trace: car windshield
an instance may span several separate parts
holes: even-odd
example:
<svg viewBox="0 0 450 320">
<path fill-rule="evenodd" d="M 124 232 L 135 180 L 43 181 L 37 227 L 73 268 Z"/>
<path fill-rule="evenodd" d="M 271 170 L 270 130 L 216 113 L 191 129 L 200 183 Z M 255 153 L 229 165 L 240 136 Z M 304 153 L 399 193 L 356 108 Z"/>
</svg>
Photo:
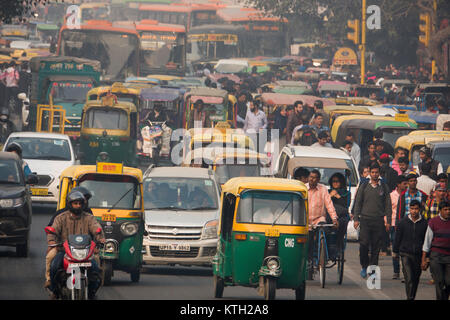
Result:
<svg viewBox="0 0 450 320">
<path fill-rule="evenodd" d="M 117 175 L 118 176 L 110 176 L 94 174 L 88 174 L 80 179 L 79 185 L 85 187 L 92 193 L 92 197 L 89 201 L 89 206 L 92 208 L 106 208 L 111 209 L 114 205 L 114 209 L 140 209 L 142 200 L 141 193 L 138 181 L 134 177 Z"/>
<path fill-rule="evenodd" d="M 315 169 L 319 170 L 321 177 L 320 183 L 328 186 L 328 182 L 332 175 L 336 173 L 341 173 L 345 178 L 345 169 L 335 168 L 328 168 L 308 167 L 302 167 L 308 170 L 310 172 Z M 347 166 L 351 167 L 351 172 L 350 176 L 351 186 L 355 187 L 358 183 L 357 175 L 354 165 L 353 167 L 353 162 L 350 160 L 346 160 Z M 348 184 L 348 180 L 346 180 L 347 185 Z"/>
<path fill-rule="evenodd" d="M 153 178 L 147 178 L 144 182 L 144 201 L 146 210 L 170 209 L 177 210 L 213 210 L 218 208 L 218 192 L 214 181 L 208 178 L 179 178 L 155 177 Z"/>
<path fill-rule="evenodd" d="M 56 83 L 55 81 L 51 90 L 54 102 L 65 102 L 69 101 L 80 102 L 85 102 L 87 92 L 92 88 L 92 83 L 83 83 L 67 82 L 61 83 L 63 82 Z"/>
<path fill-rule="evenodd" d="M 236 222 L 241 223 L 256 223 L 282 225 L 298 225 L 302 226 L 306 225 L 306 212 L 304 200 L 299 193 L 287 192 L 247 191 L 241 194 L 236 218 Z"/>
<path fill-rule="evenodd" d="M 18 143 L 22 148 L 22 155 L 23 159 L 30 159 L 66 161 L 70 161 L 72 158 L 71 152 L 68 140 L 55 138 L 22 137 L 11 137 L 9 141 L 8 140 L 8 145 L 13 142 Z"/>
<path fill-rule="evenodd" d="M 103 107 L 101 108 L 93 108 L 88 110 L 85 117 L 84 124 L 85 128 L 108 129 L 112 129 L 127 130 L 128 126 L 128 118 L 127 114 L 124 110 L 108 108 Z"/>
<path fill-rule="evenodd" d="M 0 162 L 0 184 L 18 184 L 23 185 L 23 183 L 17 163 L 15 160 L 7 159 L 2 159 Z"/>
</svg>

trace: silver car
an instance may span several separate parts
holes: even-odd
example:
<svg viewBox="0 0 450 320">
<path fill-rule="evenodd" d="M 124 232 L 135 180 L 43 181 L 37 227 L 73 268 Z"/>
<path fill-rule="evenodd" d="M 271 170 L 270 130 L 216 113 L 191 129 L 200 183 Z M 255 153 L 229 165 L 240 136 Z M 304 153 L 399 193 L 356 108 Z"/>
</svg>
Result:
<svg viewBox="0 0 450 320">
<path fill-rule="evenodd" d="M 212 259 L 216 252 L 218 239 L 217 234 L 219 212 L 220 194 L 219 189 L 214 173 L 210 170 L 202 168 L 180 167 L 150 167 L 144 174 L 145 223 L 146 233 L 143 242 L 143 264 L 196 265 L 210 266 Z"/>
</svg>

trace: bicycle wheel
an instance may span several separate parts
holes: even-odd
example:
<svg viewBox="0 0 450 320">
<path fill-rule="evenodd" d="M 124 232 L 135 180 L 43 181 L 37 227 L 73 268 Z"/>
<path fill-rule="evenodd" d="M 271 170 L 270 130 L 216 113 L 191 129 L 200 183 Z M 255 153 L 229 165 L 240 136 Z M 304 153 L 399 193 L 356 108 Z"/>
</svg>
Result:
<svg viewBox="0 0 450 320">
<path fill-rule="evenodd" d="M 321 287 L 323 288 L 325 287 L 326 271 L 327 258 L 326 257 L 326 247 L 325 240 L 323 232 L 321 235 L 320 242 L 320 247 L 319 266 L 319 276 Z"/>
</svg>

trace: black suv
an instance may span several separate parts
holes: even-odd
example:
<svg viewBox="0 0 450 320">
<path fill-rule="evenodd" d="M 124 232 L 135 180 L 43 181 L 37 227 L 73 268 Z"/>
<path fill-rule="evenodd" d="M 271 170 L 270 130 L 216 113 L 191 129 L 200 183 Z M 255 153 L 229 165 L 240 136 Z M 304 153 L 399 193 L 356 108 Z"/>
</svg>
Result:
<svg viewBox="0 0 450 320">
<path fill-rule="evenodd" d="M 32 207 L 30 190 L 28 184 L 33 184 L 37 183 L 37 176 L 29 175 L 26 181 L 22 167 L 22 162 L 18 156 L 11 152 L 0 152 L 0 245 L 15 246 L 16 250 L 17 256 L 24 257 L 28 256 L 28 246 L 29 234 L 32 217 Z"/>
</svg>

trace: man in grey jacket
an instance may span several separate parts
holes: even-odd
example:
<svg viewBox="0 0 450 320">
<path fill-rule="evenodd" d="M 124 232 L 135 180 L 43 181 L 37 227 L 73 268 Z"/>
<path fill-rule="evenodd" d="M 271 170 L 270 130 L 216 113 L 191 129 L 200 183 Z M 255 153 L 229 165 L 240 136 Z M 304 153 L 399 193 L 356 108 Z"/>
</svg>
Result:
<svg viewBox="0 0 450 320">
<path fill-rule="evenodd" d="M 380 166 L 376 163 L 372 163 L 370 167 L 370 180 L 361 184 L 358 189 L 355 199 L 354 214 L 354 226 L 356 230 L 360 225 L 360 262 L 362 269 L 360 274 L 362 278 L 367 278 L 367 267 L 370 265 L 378 265 L 378 258 L 384 235 L 384 228 L 389 231 L 392 217 L 392 209 L 389 188 L 385 183 L 380 180 Z M 370 249 L 370 258 L 369 255 L 369 247 Z"/>
</svg>

